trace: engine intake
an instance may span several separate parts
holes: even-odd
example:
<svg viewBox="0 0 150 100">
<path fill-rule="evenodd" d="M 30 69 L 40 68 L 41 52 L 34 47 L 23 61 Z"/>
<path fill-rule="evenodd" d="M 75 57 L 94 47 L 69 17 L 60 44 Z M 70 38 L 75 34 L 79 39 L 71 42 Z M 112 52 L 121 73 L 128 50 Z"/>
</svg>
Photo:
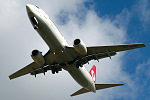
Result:
<svg viewBox="0 0 150 100">
<path fill-rule="evenodd" d="M 83 55 L 87 54 L 87 49 L 83 41 L 79 39 L 75 39 L 73 43 L 74 48 L 79 54 Z"/>
<path fill-rule="evenodd" d="M 41 52 L 37 50 L 33 50 L 31 54 L 31 56 L 34 61 L 35 62 L 39 65 L 41 66 L 45 64 L 45 60 Z"/>
<path fill-rule="evenodd" d="M 81 42 L 80 39 L 75 39 L 74 41 L 74 45 L 77 45 Z"/>
</svg>

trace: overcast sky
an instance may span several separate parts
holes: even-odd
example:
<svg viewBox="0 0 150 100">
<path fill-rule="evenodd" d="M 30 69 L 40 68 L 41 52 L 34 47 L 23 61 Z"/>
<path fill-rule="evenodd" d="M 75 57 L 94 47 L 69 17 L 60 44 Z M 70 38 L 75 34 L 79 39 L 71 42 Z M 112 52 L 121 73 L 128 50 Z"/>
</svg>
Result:
<svg viewBox="0 0 150 100">
<path fill-rule="evenodd" d="M 0 99 L 3 100 L 45 100 L 114 100 L 149 100 L 150 96 L 150 52 L 149 54 L 150 49 L 149 45 L 150 45 L 150 0 L 114 0 L 68 0 L 23 0 L 25 1 L 17 0 L 0 0 L 0 69 Z M 33 49 L 37 49 L 41 51 L 45 54 L 49 48 L 44 42 L 38 34 L 33 28 L 28 18 L 26 11 L 26 4 L 30 4 L 37 5 L 47 13 L 52 21 L 53 21 L 67 41 L 72 46 L 74 39 L 79 38 L 85 42 L 86 46 L 96 46 L 107 45 L 122 44 L 145 43 L 148 47 L 119 53 L 110 60 L 109 58 L 101 59 L 99 63 L 96 61 L 91 61 L 89 65 L 87 63 L 85 66 L 89 71 L 94 64 L 97 66 L 97 83 L 123 83 L 126 85 L 122 86 L 98 91 L 95 93 L 89 93 L 82 95 L 74 97 L 69 96 L 76 91 L 81 88 L 65 70 L 57 74 L 53 75 L 52 76 L 51 71 L 47 72 L 45 76 L 43 74 L 37 75 L 37 78 L 33 77 L 35 76 L 27 75 L 13 80 L 9 80 L 8 76 L 13 73 L 27 65 L 33 61 L 30 55 Z"/>
</svg>

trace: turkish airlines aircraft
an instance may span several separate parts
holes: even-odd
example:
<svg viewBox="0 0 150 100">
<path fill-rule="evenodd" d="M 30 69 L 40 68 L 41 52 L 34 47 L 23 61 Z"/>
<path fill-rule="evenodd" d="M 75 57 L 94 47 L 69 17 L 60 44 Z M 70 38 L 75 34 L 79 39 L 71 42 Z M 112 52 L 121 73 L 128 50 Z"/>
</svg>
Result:
<svg viewBox="0 0 150 100">
<path fill-rule="evenodd" d="M 103 46 L 98 46 L 86 47 L 83 41 L 79 39 L 75 39 L 73 43 L 73 47 L 70 47 L 64 38 L 60 33 L 56 27 L 45 12 L 43 10 L 36 6 L 27 3 L 26 7 L 28 15 L 29 18 L 35 30 L 36 30 L 46 43 L 49 46 L 50 50 L 43 56 L 41 52 L 37 50 L 33 50 L 31 54 L 31 58 L 35 61 L 30 64 L 11 75 L 10 74 L 9 78 L 12 79 L 31 73 L 30 74 L 35 76 L 36 78 L 36 75 L 41 73 L 45 74 L 48 70 L 51 70 L 53 74 L 57 73 L 63 69 L 69 72 L 70 74 L 83 88 L 79 90 L 70 96 L 73 96 L 85 93 L 91 91 L 95 93 L 97 91 L 96 90 L 123 85 L 122 83 L 96 84 L 96 69 L 95 64 L 92 69 L 88 72 L 83 65 L 87 63 L 91 60 L 97 60 L 108 57 L 111 59 L 111 55 L 112 56 L 116 55 L 116 52 L 118 52 L 133 49 L 144 47 L 146 47 L 146 45 L 142 43 L 140 44 L 131 44 L 123 45 Z"/>
</svg>

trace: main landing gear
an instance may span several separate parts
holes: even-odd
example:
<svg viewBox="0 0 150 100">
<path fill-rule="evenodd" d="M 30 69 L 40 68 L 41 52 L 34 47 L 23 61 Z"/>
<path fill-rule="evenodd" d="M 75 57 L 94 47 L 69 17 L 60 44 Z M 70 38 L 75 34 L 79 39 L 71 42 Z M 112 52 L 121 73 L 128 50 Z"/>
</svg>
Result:
<svg viewBox="0 0 150 100">
<path fill-rule="evenodd" d="M 63 70 L 61 68 L 52 68 L 51 72 L 52 70 L 52 74 L 59 73 L 57 72 L 61 71 Z"/>
<path fill-rule="evenodd" d="M 76 67 L 79 68 L 79 67 L 83 67 L 83 64 L 77 63 L 76 62 Z"/>
<path fill-rule="evenodd" d="M 52 72 L 52 74 L 58 73 L 59 72 L 57 68 L 55 68 L 51 70 Z"/>
</svg>

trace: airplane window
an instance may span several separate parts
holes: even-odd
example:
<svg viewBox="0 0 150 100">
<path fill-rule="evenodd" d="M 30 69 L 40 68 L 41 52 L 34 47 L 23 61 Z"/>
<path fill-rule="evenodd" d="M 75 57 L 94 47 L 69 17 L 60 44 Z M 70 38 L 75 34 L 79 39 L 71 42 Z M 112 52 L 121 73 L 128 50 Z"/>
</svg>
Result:
<svg viewBox="0 0 150 100">
<path fill-rule="evenodd" d="M 35 5 L 35 10 L 39 13 L 41 12 L 39 10 L 41 9 L 39 7 Z"/>
</svg>

